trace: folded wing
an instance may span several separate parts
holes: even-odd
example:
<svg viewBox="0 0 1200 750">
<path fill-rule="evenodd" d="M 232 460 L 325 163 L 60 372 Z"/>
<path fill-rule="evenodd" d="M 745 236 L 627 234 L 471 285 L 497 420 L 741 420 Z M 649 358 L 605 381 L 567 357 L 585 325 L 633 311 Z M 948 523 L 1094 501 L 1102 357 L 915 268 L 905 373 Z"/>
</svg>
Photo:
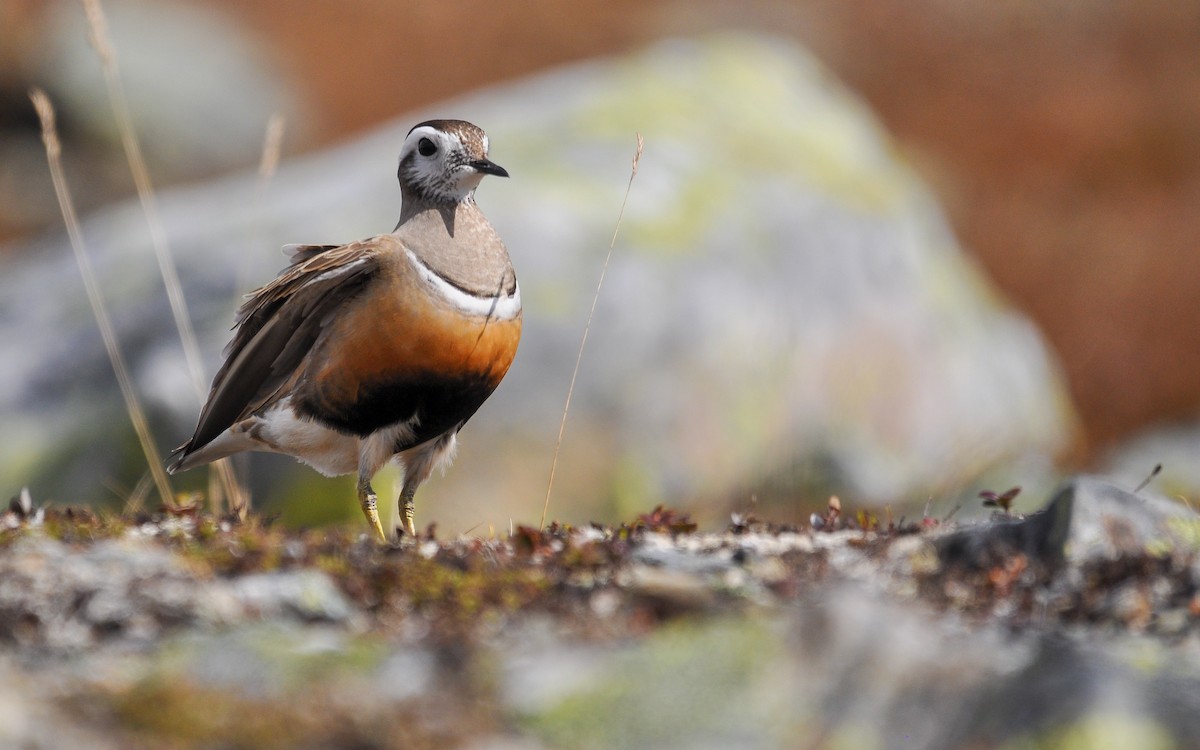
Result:
<svg viewBox="0 0 1200 750">
<path fill-rule="evenodd" d="M 288 391 L 286 387 L 300 372 L 302 363 L 337 311 L 364 291 L 379 272 L 379 245 L 371 239 L 340 246 L 294 246 L 291 265 L 270 283 L 253 292 L 237 312 L 235 334 L 225 352 L 225 361 L 216 375 L 192 439 L 174 451 L 171 469 L 179 466 L 191 452 L 201 449 L 237 422 L 269 406 Z"/>
</svg>

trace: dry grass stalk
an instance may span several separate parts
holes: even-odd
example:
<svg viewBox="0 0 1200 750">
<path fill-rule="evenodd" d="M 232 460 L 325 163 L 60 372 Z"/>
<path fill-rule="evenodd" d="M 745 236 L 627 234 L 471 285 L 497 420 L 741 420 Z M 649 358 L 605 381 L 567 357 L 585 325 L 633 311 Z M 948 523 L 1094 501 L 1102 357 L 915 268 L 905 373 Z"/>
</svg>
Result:
<svg viewBox="0 0 1200 750">
<path fill-rule="evenodd" d="M 272 114 L 268 121 L 265 133 L 262 153 L 258 173 L 260 179 L 259 186 L 260 191 L 276 172 L 280 158 L 282 147 L 285 119 L 281 113 L 276 112 Z"/>
<path fill-rule="evenodd" d="M 45 92 L 35 88 L 29 94 L 41 123 L 42 134 L 53 183 L 72 247 L 84 282 L 85 290 L 132 422 L 162 502 L 166 505 L 171 503 L 171 488 L 160 456 L 156 448 L 143 410 L 134 388 L 127 366 L 121 353 L 115 331 L 103 302 L 91 263 L 86 251 L 77 217 L 61 165 L 61 145 L 57 132 L 53 107 Z"/>
<path fill-rule="evenodd" d="M 598 281 L 582 336 L 575 364 L 564 405 L 550 471 L 546 496 L 538 530 L 544 529 L 553 486 L 557 463 L 565 429 L 566 421 L 583 354 L 598 300 L 621 226 L 627 202 L 633 181 L 636 176 L 645 141 L 639 132 L 636 137 L 637 142 L 635 154 L 632 160 L 631 172 L 619 212 L 610 244 Z"/>
<path fill-rule="evenodd" d="M 89 29 L 89 40 L 100 59 L 108 94 L 125 152 L 149 229 L 155 254 L 184 352 L 190 378 L 199 402 L 203 404 L 207 391 L 201 356 L 182 287 L 159 214 L 154 191 L 136 133 L 120 75 L 106 20 L 100 0 L 82 0 Z M 237 482 L 229 462 L 222 460 L 212 464 L 211 470 L 217 480 L 209 484 L 214 513 L 219 510 L 223 493 L 230 509 L 239 514 L 244 513 L 248 499 Z"/>
</svg>

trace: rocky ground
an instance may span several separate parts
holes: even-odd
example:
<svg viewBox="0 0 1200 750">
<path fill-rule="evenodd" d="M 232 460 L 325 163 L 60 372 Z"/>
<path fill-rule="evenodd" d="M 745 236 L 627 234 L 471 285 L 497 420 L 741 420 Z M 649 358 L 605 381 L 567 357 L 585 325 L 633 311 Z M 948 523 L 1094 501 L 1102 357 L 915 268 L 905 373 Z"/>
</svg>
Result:
<svg viewBox="0 0 1200 750">
<path fill-rule="evenodd" d="M 517 527 L 505 538 L 407 539 L 382 546 L 357 527 L 293 532 L 261 520 L 216 519 L 187 507 L 133 517 L 106 517 L 74 509 L 40 508 L 26 496 L 14 499 L 0 524 L 0 745 L 22 747 L 355 747 L 590 748 L 613 747 L 1185 747 L 1200 735 L 1200 519 L 1184 504 L 1083 477 L 1063 486 L 1038 514 L 1009 516 L 1004 495 L 990 498 L 996 514 L 986 522 L 886 518 L 832 504 L 802 528 L 781 527 L 737 516 L 721 531 L 701 531 L 684 515 L 660 508 L 618 527 Z"/>
</svg>

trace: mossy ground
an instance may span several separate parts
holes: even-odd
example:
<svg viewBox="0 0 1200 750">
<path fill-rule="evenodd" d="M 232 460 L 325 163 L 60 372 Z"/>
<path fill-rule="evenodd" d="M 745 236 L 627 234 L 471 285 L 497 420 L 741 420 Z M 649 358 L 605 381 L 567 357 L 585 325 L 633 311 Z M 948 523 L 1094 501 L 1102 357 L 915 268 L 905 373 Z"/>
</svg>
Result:
<svg viewBox="0 0 1200 750">
<path fill-rule="evenodd" d="M 163 619 L 152 643 L 138 642 L 143 665 L 122 677 L 81 679 L 56 699 L 80 721 L 129 748 L 454 747 L 481 736 L 509 736 L 528 731 L 563 747 L 574 730 L 609 721 L 580 707 L 605 697 L 601 688 L 530 717 L 514 713 L 496 657 L 498 646 L 540 621 L 574 644 L 650 643 L 647 659 L 669 656 L 677 641 L 746 643 L 727 666 L 714 673 L 712 648 L 697 680 L 758 672 L 765 660 L 753 642 L 772 643 L 769 618 L 810 592 L 846 576 L 849 568 L 872 571 L 880 596 L 899 595 L 932 612 L 953 611 L 971 623 L 1003 623 L 1014 629 L 1090 627 L 1172 636 L 1200 629 L 1200 597 L 1190 548 L 1146 550 L 1079 566 L 1067 577 L 1018 551 L 999 551 L 984 563 L 959 565 L 939 559 L 931 544 L 946 524 L 930 519 L 905 524 L 833 505 L 806 528 L 777 526 L 737 515 L 719 532 L 701 532 L 685 514 L 661 507 L 618 526 L 518 528 L 505 537 L 438 539 L 431 527 L 419 537 L 379 543 L 359 523 L 298 531 L 252 514 L 246 519 L 216 517 L 189 506 L 123 515 L 80 509 L 11 510 L 1 516 L 0 557 L 22 555 L 23 545 L 47 539 L 81 554 L 111 542 L 168 557 L 195 585 L 237 581 L 264 574 L 317 571 L 327 576 L 355 614 L 337 621 L 245 614 L 231 625 L 178 616 Z M 50 626 L 36 615 L 0 608 L 0 640 L 20 654 L 31 630 Z M 110 653 L 128 642 L 125 620 L 111 620 L 93 633 L 93 644 Z M 650 693 L 661 672 L 677 679 L 685 668 L 629 668 Z M 411 665 L 389 666 L 398 654 L 415 654 L 434 663 L 427 676 Z M 380 696 L 380 687 L 410 681 L 420 688 L 401 698 Z M 230 659 L 239 681 L 231 685 L 206 674 Z M 610 706 L 640 701 L 624 686 Z M 87 593 L 70 607 L 87 609 Z"/>
</svg>

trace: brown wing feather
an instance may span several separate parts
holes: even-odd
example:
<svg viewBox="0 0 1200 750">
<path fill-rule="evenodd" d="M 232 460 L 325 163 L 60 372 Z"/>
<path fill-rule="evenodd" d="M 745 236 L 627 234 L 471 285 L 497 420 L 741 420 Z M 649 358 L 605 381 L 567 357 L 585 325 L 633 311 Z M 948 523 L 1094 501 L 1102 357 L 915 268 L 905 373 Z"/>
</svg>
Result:
<svg viewBox="0 0 1200 750">
<path fill-rule="evenodd" d="M 251 293 L 236 314 L 235 334 L 225 351 L 225 362 L 215 376 L 207 402 L 202 410 L 193 437 L 173 453 L 172 467 L 176 467 L 192 452 L 206 445 L 234 424 L 276 400 L 283 386 L 292 378 L 335 311 L 362 292 L 378 272 L 382 238 L 374 238 L 338 247 L 310 246 L 317 252 L 295 254 L 292 264 L 273 281 Z"/>
<path fill-rule="evenodd" d="M 343 246 L 337 245 L 318 245 L 296 244 L 284 245 L 283 249 L 285 254 L 290 260 L 291 265 L 297 265 L 306 262 L 314 256 L 327 251 L 336 249 Z"/>
</svg>

